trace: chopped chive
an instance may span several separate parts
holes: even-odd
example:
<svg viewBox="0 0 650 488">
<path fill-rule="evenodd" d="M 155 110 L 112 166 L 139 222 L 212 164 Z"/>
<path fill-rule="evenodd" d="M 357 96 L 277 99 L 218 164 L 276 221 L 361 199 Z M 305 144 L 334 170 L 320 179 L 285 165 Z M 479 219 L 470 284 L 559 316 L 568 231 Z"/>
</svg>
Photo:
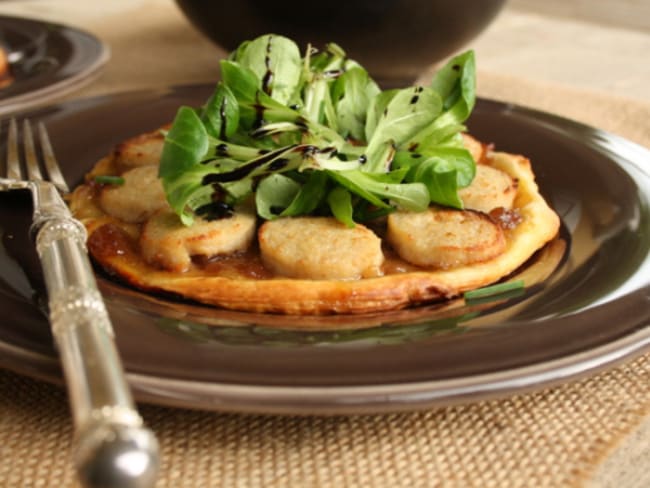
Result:
<svg viewBox="0 0 650 488">
<path fill-rule="evenodd" d="M 120 176 L 102 175 L 98 175 L 94 177 L 94 181 L 101 184 L 119 185 L 123 185 L 125 182 L 124 178 Z"/>
<path fill-rule="evenodd" d="M 474 290 L 471 290 L 464 293 L 464 298 L 467 300 L 474 300 L 506 293 L 515 290 L 519 290 L 524 288 L 524 280 L 516 280 L 516 281 L 501 283 L 488 286 Z"/>
</svg>

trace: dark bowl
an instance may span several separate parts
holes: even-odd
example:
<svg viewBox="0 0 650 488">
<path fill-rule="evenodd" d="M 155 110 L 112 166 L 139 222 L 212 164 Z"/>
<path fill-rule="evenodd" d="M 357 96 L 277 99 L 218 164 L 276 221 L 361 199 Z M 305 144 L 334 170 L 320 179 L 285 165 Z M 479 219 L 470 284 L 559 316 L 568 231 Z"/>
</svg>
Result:
<svg viewBox="0 0 650 488">
<path fill-rule="evenodd" d="M 441 60 L 464 47 L 493 20 L 506 0 L 359 0 L 308 2 L 301 0 L 176 0 L 177 4 L 192 23 L 213 41 L 228 50 L 234 49 L 243 41 L 268 33 L 282 34 L 295 40 L 303 50 L 309 42 L 318 49 L 332 40 L 342 46 L 350 57 L 360 62 L 383 86 L 393 86 L 413 81 L 427 66 Z"/>
</svg>

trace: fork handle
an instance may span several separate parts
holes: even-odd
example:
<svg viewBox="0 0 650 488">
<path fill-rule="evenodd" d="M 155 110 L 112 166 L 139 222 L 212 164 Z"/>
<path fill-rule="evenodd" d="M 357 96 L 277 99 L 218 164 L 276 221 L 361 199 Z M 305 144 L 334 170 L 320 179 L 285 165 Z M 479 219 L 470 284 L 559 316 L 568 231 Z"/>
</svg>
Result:
<svg viewBox="0 0 650 488">
<path fill-rule="evenodd" d="M 158 464 L 158 444 L 151 431 L 145 428 L 132 399 L 113 338 L 112 326 L 93 274 L 85 246 L 86 232 L 83 224 L 73 218 L 55 188 L 49 184 L 38 184 L 34 196 L 35 210 L 33 230 L 48 292 L 51 327 L 59 352 L 68 389 L 75 429 L 75 462 L 82 483 L 89 487 L 148 487 L 154 485 Z"/>
</svg>

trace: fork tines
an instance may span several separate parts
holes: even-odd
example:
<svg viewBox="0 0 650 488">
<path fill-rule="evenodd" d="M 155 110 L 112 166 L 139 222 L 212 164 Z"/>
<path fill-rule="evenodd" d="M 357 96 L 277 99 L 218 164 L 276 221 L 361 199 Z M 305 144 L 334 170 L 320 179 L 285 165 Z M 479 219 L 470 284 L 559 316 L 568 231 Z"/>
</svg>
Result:
<svg viewBox="0 0 650 488">
<path fill-rule="evenodd" d="M 23 157 L 27 179 L 32 181 L 49 180 L 61 191 L 68 192 L 69 190 L 55 157 L 47 131 L 42 121 L 37 124 L 38 146 L 34 135 L 32 125 L 28 119 L 24 119 L 22 126 Z M 18 125 L 15 119 L 11 118 L 9 122 L 7 141 L 6 174 L 9 179 L 19 181 L 24 179 L 22 170 L 19 143 Z M 42 168 L 45 172 L 46 177 L 44 178 Z"/>
</svg>

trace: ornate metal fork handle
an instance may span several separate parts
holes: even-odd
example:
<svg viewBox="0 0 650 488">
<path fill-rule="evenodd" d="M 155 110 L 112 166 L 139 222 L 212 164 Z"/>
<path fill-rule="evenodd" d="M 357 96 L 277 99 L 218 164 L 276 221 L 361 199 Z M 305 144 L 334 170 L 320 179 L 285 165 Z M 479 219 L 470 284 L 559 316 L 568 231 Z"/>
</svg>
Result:
<svg viewBox="0 0 650 488">
<path fill-rule="evenodd" d="M 153 487 L 158 466 L 158 445 L 152 433 L 144 427 L 142 420 L 135 408 L 114 342 L 111 323 L 94 277 L 85 247 L 86 233 L 84 226 L 72 216 L 54 184 L 40 180 L 0 179 L 0 189 L 29 188 L 33 194 L 34 214 L 32 228 L 48 294 L 51 327 L 59 352 L 66 380 L 75 429 L 75 461 L 82 484 L 89 487 Z"/>
</svg>

